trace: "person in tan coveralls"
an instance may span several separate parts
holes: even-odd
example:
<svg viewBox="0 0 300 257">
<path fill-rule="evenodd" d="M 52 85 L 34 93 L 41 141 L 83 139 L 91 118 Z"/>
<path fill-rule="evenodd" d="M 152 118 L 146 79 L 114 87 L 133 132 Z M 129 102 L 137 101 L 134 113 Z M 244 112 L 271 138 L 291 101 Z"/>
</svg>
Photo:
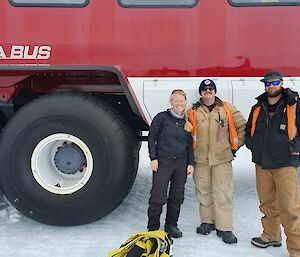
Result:
<svg viewBox="0 0 300 257">
<path fill-rule="evenodd" d="M 231 161 L 233 160 L 236 150 L 244 144 L 245 129 L 246 121 L 239 110 L 234 106 L 228 103 L 222 102 L 219 98 L 215 96 L 217 91 L 215 83 L 210 78 L 202 81 L 199 87 L 200 99 L 189 111 L 189 122 L 187 122 L 186 129 L 191 131 L 194 138 L 194 152 L 195 170 L 193 175 L 193 179 L 196 187 L 196 196 L 199 202 L 201 225 L 197 228 L 196 232 L 203 235 L 207 235 L 213 230 L 217 229 L 217 234 L 227 244 L 237 243 L 237 239 L 233 233 L 233 219 L 232 215 L 233 209 L 233 174 Z"/>
<path fill-rule="evenodd" d="M 281 230 L 280 223 L 284 226 L 284 231 L 287 237 L 286 242 L 290 257 L 300 257 L 300 200 L 298 187 L 297 168 L 299 166 L 300 148 L 300 116 L 299 97 L 298 93 L 287 88 L 283 88 L 283 79 L 282 74 L 278 71 L 268 71 L 261 80 L 264 84 L 266 92 L 256 98 L 258 100 L 257 104 L 253 106 L 247 123 L 246 132 L 246 146 L 252 151 L 252 160 L 255 164 L 256 170 L 256 185 L 260 203 L 260 210 L 264 215 L 261 220 L 263 228 L 263 232 L 261 236 L 252 238 L 251 243 L 257 247 L 264 248 L 271 246 L 277 247 L 281 246 Z"/>
</svg>

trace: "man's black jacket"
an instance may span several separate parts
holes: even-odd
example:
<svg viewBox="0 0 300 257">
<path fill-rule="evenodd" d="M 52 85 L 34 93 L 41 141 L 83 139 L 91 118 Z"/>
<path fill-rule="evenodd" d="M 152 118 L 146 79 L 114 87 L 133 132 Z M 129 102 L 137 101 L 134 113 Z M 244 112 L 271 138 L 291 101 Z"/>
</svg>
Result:
<svg viewBox="0 0 300 257">
<path fill-rule="evenodd" d="M 267 97 L 266 92 L 255 99 L 259 100 L 257 104 L 253 106 L 246 127 L 246 146 L 252 151 L 252 161 L 257 164 L 261 165 L 263 169 L 274 169 L 289 166 L 299 167 L 299 156 L 293 154 L 300 153 L 300 117 L 299 98 L 298 93 L 290 90 L 282 88 L 282 97 L 271 119 L 267 107 Z M 298 135 L 293 140 L 289 141 L 288 134 L 288 128 L 286 106 L 295 104 L 297 101 L 296 117 L 296 124 L 298 131 Z M 262 106 L 258 117 L 256 123 L 255 131 L 253 137 L 251 137 L 252 118 L 254 109 L 259 106 Z"/>
<path fill-rule="evenodd" d="M 192 139 L 191 134 L 184 130 L 185 119 L 183 118 L 181 119 L 175 118 L 168 110 L 163 112 L 158 113 L 154 118 L 151 124 L 148 137 L 148 147 L 150 159 L 153 160 L 159 158 L 172 158 L 172 159 L 185 157 L 187 160 L 187 164 L 194 165 L 194 160 L 192 144 Z"/>
</svg>

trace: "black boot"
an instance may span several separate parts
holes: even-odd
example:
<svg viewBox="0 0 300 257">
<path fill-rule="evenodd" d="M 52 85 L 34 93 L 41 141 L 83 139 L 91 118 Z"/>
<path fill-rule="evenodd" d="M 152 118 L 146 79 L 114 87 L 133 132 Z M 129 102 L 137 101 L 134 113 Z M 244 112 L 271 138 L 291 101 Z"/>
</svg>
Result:
<svg viewBox="0 0 300 257">
<path fill-rule="evenodd" d="M 205 223 L 201 223 L 201 224 L 198 228 L 197 226 L 196 232 L 203 235 L 207 235 L 210 234 L 211 231 L 215 230 L 215 224 Z"/>
<path fill-rule="evenodd" d="M 232 231 L 223 231 L 217 230 L 217 235 L 222 238 L 223 241 L 228 244 L 232 244 L 237 243 L 237 239 L 235 235 L 234 235 Z"/>
<path fill-rule="evenodd" d="M 176 227 L 178 226 L 167 225 L 166 223 L 165 228 L 165 232 L 167 232 L 168 233 L 170 237 L 177 238 L 181 238 L 182 236 L 182 232 Z"/>
</svg>

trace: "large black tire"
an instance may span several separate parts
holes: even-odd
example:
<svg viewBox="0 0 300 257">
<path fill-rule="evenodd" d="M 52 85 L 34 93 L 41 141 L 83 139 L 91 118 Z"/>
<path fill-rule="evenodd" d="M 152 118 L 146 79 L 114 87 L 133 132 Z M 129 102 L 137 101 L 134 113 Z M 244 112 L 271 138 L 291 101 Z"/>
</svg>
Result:
<svg viewBox="0 0 300 257">
<path fill-rule="evenodd" d="M 1 136 L 0 147 L 0 161 L 1 165 L 0 178 L 3 191 L 10 202 L 23 214 L 35 220 L 46 224 L 57 225 L 77 225 L 89 223 L 106 216 L 119 205 L 129 192 L 136 176 L 138 157 L 138 144 L 129 127 L 119 116 L 104 104 L 89 96 L 70 94 L 54 94 L 41 97 L 22 107 L 7 124 Z M 32 170 L 32 159 L 34 150 L 43 139 L 60 133 L 69 134 L 83 141 L 88 148 L 93 158 L 93 168 L 90 177 L 84 186 L 74 192 L 58 194 L 44 188 L 35 177 Z M 77 148 L 74 148 L 75 153 Z"/>
</svg>

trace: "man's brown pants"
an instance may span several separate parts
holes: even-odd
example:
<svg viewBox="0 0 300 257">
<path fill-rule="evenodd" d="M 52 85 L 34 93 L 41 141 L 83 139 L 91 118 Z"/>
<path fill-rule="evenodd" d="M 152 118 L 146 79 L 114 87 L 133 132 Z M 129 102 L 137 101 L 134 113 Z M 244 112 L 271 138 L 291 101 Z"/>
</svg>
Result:
<svg viewBox="0 0 300 257">
<path fill-rule="evenodd" d="M 280 224 L 284 226 L 284 231 L 287 237 L 286 241 L 288 250 L 291 253 L 295 253 L 300 256 L 300 201 L 298 187 L 297 169 L 294 167 L 286 167 L 268 170 L 262 169 L 261 165 L 256 165 L 256 181 L 257 191 L 260 202 L 260 209 L 264 216 L 261 220 L 262 222 L 263 230 L 262 239 L 266 241 L 281 241 L 281 233 Z"/>
</svg>

